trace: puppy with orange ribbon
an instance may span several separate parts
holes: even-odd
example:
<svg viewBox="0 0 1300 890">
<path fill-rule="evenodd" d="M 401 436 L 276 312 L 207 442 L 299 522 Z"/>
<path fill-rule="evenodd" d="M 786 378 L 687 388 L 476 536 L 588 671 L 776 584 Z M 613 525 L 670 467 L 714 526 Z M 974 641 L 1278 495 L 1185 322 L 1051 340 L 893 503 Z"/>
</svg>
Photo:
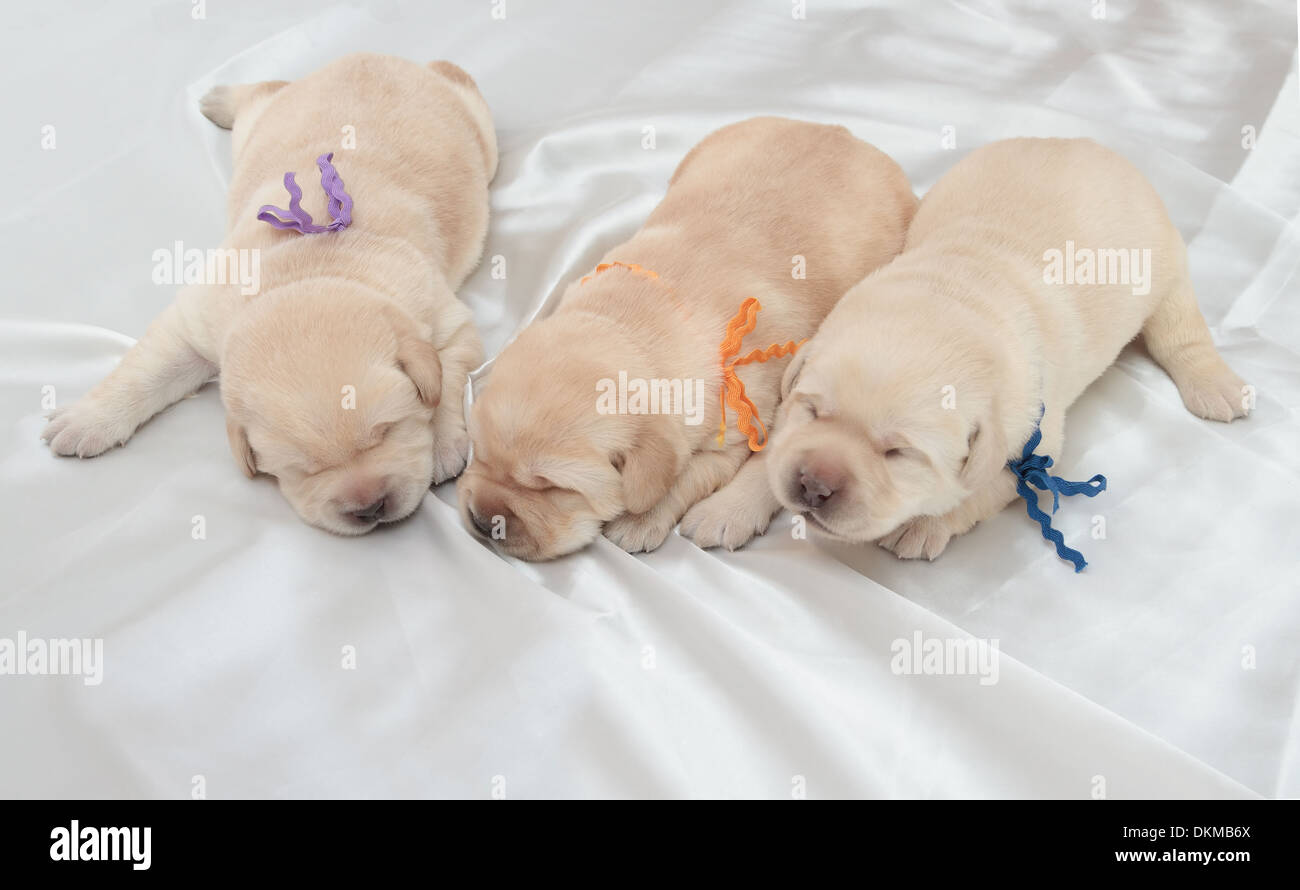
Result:
<svg viewBox="0 0 1300 890">
<path fill-rule="evenodd" d="M 728 543 L 730 525 L 747 526 L 745 540 L 773 516 L 733 511 L 728 505 L 753 482 L 768 485 L 760 462 L 786 361 L 851 285 L 898 254 L 917 203 L 903 171 L 889 157 L 839 127 L 768 117 L 748 120 L 717 130 L 689 152 L 672 177 L 665 197 L 637 234 L 611 250 L 593 272 L 570 284 L 553 314 L 527 328 L 502 352 L 470 412 L 472 459 L 458 486 L 464 523 L 513 556 L 540 561 L 578 550 L 602 534 L 630 553 L 659 547 L 679 521 L 701 547 Z M 766 512 L 771 496 L 756 498 Z"/>
</svg>

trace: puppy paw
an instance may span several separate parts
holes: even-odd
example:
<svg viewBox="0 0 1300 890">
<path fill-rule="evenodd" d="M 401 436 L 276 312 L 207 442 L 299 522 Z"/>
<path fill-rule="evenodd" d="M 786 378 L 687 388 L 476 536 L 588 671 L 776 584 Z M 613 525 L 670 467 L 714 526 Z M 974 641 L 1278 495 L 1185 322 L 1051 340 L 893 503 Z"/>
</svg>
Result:
<svg viewBox="0 0 1300 890">
<path fill-rule="evenodd" d="M 437 431 L 435 444 L 433 484 L 436 485 L 458 476 L 466 466 L 470 447 L 470 438 L 464 427 L 457 430 L 445 431 Z"/>
<path fill-rule="evenodd" d="M 943 552 L 952 536 L 952 532 L 945 518 L 937 516 L 919 516 L 905 522 L 892 532 L 879 540 L 878 544 L 903 559 L 923 558 L 933 560 Z"/>
<path fill-rule="evenodd" d="M 654 508 L 645 513 L 639 514 L 625 514 L 605 524 L 603 534 L 618 546 L 630 553 L 647 552 L 653 551 L 663 544 L 676 522 L 673 516 L 667 511 Z"/>
<path fill-rule="evenodd" d="M 692 539 L 697 546 L 706 549 L 721 546 L 732 552 L 767 530 L 774 514 L 767 503 L 757 503 L 751 498 L 734 496 L 732 488 L 724 488 L 694 505 L 683 517 L 679 530 L 682 535 Z"/>
<path fill-rule="evenodd" d="M 1182 400 L 1189 411 L 1201 418 L 1222 422 L 1228 422 L 1247 415 L 1249 402 L 1247 388 L 1244 381 L 1222 363 L 1218 362 L 1213 365 L 1197 367 L 1183 371 L 1177 375 L 1176 380 Z"/>
<path fill-rule="evenodd" d="M 90 399 L 84 399 L 66 408 L 59 409 L 51 413 L 41 437 L 57 455 L 87 458 L 96 456 L 114 447 L 125 443 L 134 431 L 134 425 L 119 418 Z"/>
<path fill-rule="evenodd" d="M 213 86 L 200 100 L 199 105 L 202 114 L 218 126 L 224 129 L 232 129 L 235 117 L 235 106 L 233 90 L 230 86 L 224 85 Z"/>
</svg>

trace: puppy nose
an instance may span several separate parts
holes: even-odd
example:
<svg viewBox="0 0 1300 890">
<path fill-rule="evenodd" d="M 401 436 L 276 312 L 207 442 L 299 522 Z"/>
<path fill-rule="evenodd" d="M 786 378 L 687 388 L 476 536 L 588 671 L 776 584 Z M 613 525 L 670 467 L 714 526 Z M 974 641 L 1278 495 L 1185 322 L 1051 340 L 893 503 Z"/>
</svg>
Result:
<svg viewBox="0 0 1300 890">
<path fill-rule="evenodd" d="M 490 517 L 484 517 L 471 510 L 471 519 L 474 526 L 479 532 L 485 536 L 491 536 L 493 524 Z"/>
<path fill-rule="evenodd" d="M 835 493 L 835 489 L 826 479 L 807 469 L 800 469 L 801 499 L 810 509 L 816 509 L 820 507 Z"/>
<path fill-rule="evenodd" d="M 379 499 L 363 509 L 352 511 L 348 514 L 358 521 L 367 523 L 376 521 L 382 513 L 386 504 L 386 497 L 380 497 Z"/>
</svg>

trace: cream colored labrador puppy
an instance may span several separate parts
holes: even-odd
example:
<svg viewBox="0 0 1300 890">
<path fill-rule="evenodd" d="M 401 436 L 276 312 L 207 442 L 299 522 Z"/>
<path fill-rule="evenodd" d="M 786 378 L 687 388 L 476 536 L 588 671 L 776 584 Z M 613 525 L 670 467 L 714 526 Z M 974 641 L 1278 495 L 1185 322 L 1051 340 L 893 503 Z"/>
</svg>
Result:
<svg viewBox="0 0 1300 890">
<path fill-rule="evenodd" d="M 955 166 L 923 199 L 900 257 L 850 290 L 785 373 L 782 414 L 768 457 L 772 495 L 756 483 L 744 490 L 725 490 L 716 508 L 737 510 L 743 523 L 784 505 L 835 539 L 877 541 L 903 558 L 935 558 L 949 541 L 1016 499 L 1015 477 L 1006 464 L 1019 456 L 1043 410 L 1039 454 L 1060 457 L 1065 411 L 1140 331 L 1151 354 L 1176 382 L 1187 409 L 1201 417 L 1225 422 L 1245 414 L 1243 384 L 1218 355 L 1192 292 L 1183 242 L 1151 185 L 1122 157 L 1088 140 L 1013 139 L 978 149 Z"/>
<path fill-rule="evenodd" d="M 723 373 L 720 349 L 729 324 L 748 297 L 758 298 L 762 308 L 741 352 L 809 337 L 845 288 L 898 253 L 916 204 L 906 177 L 894 161 L 842 128 L 776 118 L 756 118 L 715 131 L 687 154 L 670 181 L 668 193 L 637 234 L 609 252 L 597 272 L 569 285 L 553 315 L 526 328 L 500 355 L 470 415 L 473 459 L 458 485 L 464 522 L 516 556 L 540 561 L 578 550 L 602 533 L 630 552 L 658 548 L 689 507 L 732 478 L 752 452 L 731 416 L 723 445 L 718 444 Z M 777 404 L 781 368 L 789 358 L 741 365 L 737 371 L 760 419 L 770 421 Z M 638 388 L 660 394 L 637 401 Z"/>
<path fill-rule="evenodd" d="M 43 434 L 56 454 L 92 457 L 126 441 L 139 426 L 219 373 L 230 443 L 242 471 L 276 476 L 281 491 L 306 522 L 340 534 L 360 534 L 413 512 L 430 485 L 459 474 L 469 449 L 461 395 L 469 372 L 482 361 L 482 347 L 469 310 L 454 293 L 479 260 L 488 220 L 488 189 L 498 158 L 489 111 L 468 75 L 447 61 L 425 65 L 387 56 L 360 54 L 341 59 L 302 80 L 215 88 L 202 101 L 203 114 L 233 132 L 234 171 L 229 193 L 227 249 L 257 252 L 261 288 L 253 295 L 234 282 L 187 285 L 109 376 L 80 401 L 54 414 Z M 286 203 L 284 175 L 296 170 L 304 208 L 318 224 L 334 218 L 316 178 L 316 158 L 328 152 L 353 202 L 350 226 L 310 235 L 276 228 L 259 218 L 259 207 Z"/>
</svg>

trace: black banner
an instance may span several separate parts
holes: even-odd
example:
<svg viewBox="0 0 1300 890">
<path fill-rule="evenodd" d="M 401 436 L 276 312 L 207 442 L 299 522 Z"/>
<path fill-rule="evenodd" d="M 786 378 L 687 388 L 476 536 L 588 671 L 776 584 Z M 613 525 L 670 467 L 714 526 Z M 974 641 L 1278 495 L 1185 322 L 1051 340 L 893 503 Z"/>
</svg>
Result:
<svg viewBox="0 0 1300 890">
<path fill-rule="evenodd" d="M 1192 871 L 1230 880 L 1253 868 L 1288 869 L 1294 857 L 1298 809 L 1289 802 L 1224 803 L 1202 802 L 875 802 L 816 814 L 767 811 L 759 829 L 750 809 L 693 826 L 691 814 L 666 817 L 639 804 L 616 817 L 602 816 L 593 830 L 578 816 L 571 826 L 556 819 L 450 816 L 443 802 L 34 802 L 10 801 L 3 808 L 0 857 L 7 878 L 27 875 L 125 878 L 263 876 L 369 877 L 416 864 L 481 867 L 496 873 L 514 863 L 557 863 L 572 856 L 577 869 L 625 858 L 638 876 L 645 875 L 647 859 L 669 876 L 756 871 L 768 877 L 780 872 L 845 867 L 869 879 L 875 863 L 922 869 L 927 879 L 941 874 L 1038 877 L 1076 873 L 1180 877 Z"/>
</svg>

